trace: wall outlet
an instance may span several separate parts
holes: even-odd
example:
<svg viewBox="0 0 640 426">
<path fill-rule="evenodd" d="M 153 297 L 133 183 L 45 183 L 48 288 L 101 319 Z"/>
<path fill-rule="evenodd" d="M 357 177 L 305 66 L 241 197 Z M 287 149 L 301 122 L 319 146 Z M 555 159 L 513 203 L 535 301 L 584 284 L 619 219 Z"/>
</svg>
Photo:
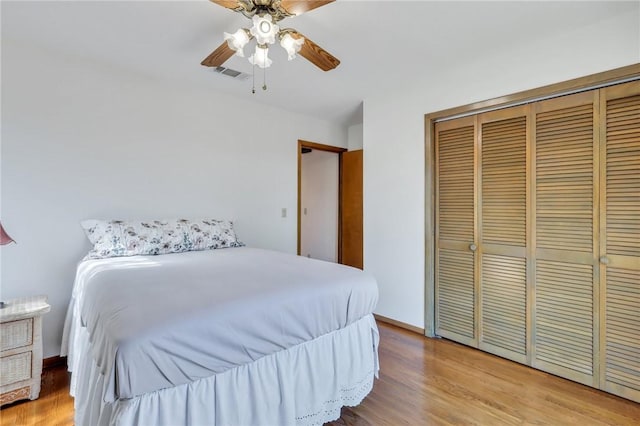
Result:
<svg viewBox="0 0 640 426">
<path fill-rule="evenodd" d="M 287 210 L 286 208 L 282 208 L 281 211 L 281 216 L 282 218 L 286 218 L 287 216 Z"/>
</svg>

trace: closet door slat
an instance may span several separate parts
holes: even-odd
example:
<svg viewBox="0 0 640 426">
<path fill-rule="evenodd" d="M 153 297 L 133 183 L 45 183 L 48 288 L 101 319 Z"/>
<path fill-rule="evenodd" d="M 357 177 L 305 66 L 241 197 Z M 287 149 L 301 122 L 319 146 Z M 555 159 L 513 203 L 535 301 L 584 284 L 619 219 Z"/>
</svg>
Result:
<svg viewBox="0 0 640 426">
<path fill-rule="evenodd" d="M 474 126 L 466 126 L 459 129 L 446 130 L 439 133 L 438 137 L 439 157 L 439 186 L 438 190 L 440 215 L 439 220 L 439 239 L 450 241 L 462 241 L 472 243 L 474 238 Z"/>
<path fill-rule="evenodd" d="M 482 257 L 482 276 L 481 289 L 482 293 L 481 316 L 481 336 L 480 349 L 522 362 L 526 362 L 526 258 L 511 258 L 504 256 L 492 255 L 484 253 Z"/>
<path fill-rule="evenodd" d="M 514 118 L 501 120 L 482 124 L 482 154 L 481 158 L 482 178 L 482 216 L 481 220 L 482 232 L 482 243 L 504 244 L 525 247 L 526 241 L 526 115 Z"/>
<path fill-rule="evenodd" d="M 625 392 L 616 392 L 628 397 L 633 393 L 637 402 L 640 395 L 640 270 L 632 271 L 613 268 L 608 268 L 607 273 L 606 335 L 605 378 L 609 391 L 618 387 L 627 388 Z"/>
<path fill-rule="evenodd" d="M 594 121 L 593 103 L 589 103 L 536 114 L 536 248 L 580 251 L 590 254 L 593 250 L 593 163 L 594 159 L 593 146 Z M 567 193 L 573 194 L 571 198 L 567 199 Z"/>
<path fill-rule="evenodd" d="M 474 288 L 473 284 L 474 278 L 474 260 L 472 254 L 459 251 L 441 249 L 439 253 L 439 320 L 438 325 L 439 333 L 444 336 L 451 334 L 450 338 L 455 340 L 455 336 L 462 336 L 467 339 L 474 339 Z"/>
<path fill-rule="evenodd" d="M 586 384 L 592 384 L 593 368 L 593 334 L 594 330 L 593 317 L 593 266 L 538 259 L 536 263 L 536 324 L 535 341 L 536 351 L 534 365 L 539 368 Z M 570 289 L 565 286 L 565 277 L 572 277 L 572 284 Z"/>
<path fill-rule="evenodd" d="M 640 94 L 626 98 L 609 100 L 606 107 L 606 218 L 606 225 L 607 229 L 606 238 L 607 254 L 640 257 L 640 188 Z M 618 179 L 620 170 L 631 171 L 624 179 Z M 631 222 L 637 222 L 635 227 L 629 226 Z M 630 131 L 622 133 L 619 129 L 627 129 Z M 617 112 L 624 108 L 624 114 Z"/>
</svg>

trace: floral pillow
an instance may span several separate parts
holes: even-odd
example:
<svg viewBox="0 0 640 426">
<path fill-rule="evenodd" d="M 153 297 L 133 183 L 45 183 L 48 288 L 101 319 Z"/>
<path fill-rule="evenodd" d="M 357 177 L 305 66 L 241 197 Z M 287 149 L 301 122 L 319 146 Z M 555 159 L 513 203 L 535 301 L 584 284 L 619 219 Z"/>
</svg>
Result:
<svg viewBox="0 0 640 426">
<path fill-rule="evenodd" d="M 170 220 L 136 221 L 127 221 L 113 220 L 109 221 L 97 220 L 86 220 L 80 223 L 94 248 L 83 259 L 95 259 L 111 257 L 142 255 L 153 255 L 244 246 L 238 241 L 231 221 L 211 219 L 192 220 L 182 219 L 172 219 Z"/>
</svg>

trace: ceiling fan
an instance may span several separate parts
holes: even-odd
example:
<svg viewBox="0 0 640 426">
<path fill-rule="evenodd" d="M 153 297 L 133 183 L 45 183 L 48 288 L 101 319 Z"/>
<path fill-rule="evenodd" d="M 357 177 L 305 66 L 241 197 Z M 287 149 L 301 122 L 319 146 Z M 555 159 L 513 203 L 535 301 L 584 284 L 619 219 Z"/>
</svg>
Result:
<svg viewBox="0 0 640 426">
<path fill-rule="evenodd" d="M 268 48 L 278 40 L 287 53 L 290 61 L 299 54 L 325 72 L 335 68 L 340 64 L 339 60 L 293 28 L 281 28 L 277 23 L 288 17 L 296 16 L 333 2 L 334 0 L 209 0 L 214 3 L 242 14 L 252 20 L 253 26 L 249 28 L 241 28 L 232 34 L 225 32 L 225 41 L 204 60 L 201 64 L 208 67 L 219 67 L 235 54 L 244 58 L 244 48 L 248 42 L 255 38 L 257 43 L 254 53 L 248 58 L 249 62 L 262 68 L 268 68 L 272 62 L 268 57 Z"/>
</svg>

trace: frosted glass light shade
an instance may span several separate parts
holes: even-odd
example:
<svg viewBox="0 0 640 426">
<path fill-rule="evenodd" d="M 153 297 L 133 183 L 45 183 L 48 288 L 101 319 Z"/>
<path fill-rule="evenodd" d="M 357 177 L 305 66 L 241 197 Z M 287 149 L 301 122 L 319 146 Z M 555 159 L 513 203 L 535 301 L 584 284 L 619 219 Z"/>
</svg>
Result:
<svg viewBox="0 0 640 426">
<path fill-rule="evenodd" d="M 248 60 L 251 64 L 259 66 L 261 68 L 267 68 L 272 65 L 272 60 L 268 56 L 268 47 L 264 46 L 264 47 L 257 45 L 254 54 L 250 56 Z"/>
<path fill-rule="evenodd" d="M 303 37 L 296 39 L 289 34 L 285 34 L 282 38 L 280 43 L 283 48 L 287 51 L 289 61 L 293 60 L 297 54 L 300 50 L 305 40 Z"/>
<path fill-rule="evenodd" d="M 243 57 L 245 56 L 243 50 L 244 46 L 248 43 L 250 39 L 248 34 L 246 30 L 241 28 L 232 34 L 225 32 L 224 37 L 230 49 L 234 50 L 238 56 Z"/>
<path fill-rule="evenodd" d="M 253 26 L 250 30 L 250 32 L 256 39 L 258 44 L 262 45 L 275 43 L 275 37 L 279 31 L 279 26 L 272 21 L 272 17 L 270 15 L 266 15 L 262 16 L 254 15 L 252 19 L 253 19 Z"/>
</svg>

